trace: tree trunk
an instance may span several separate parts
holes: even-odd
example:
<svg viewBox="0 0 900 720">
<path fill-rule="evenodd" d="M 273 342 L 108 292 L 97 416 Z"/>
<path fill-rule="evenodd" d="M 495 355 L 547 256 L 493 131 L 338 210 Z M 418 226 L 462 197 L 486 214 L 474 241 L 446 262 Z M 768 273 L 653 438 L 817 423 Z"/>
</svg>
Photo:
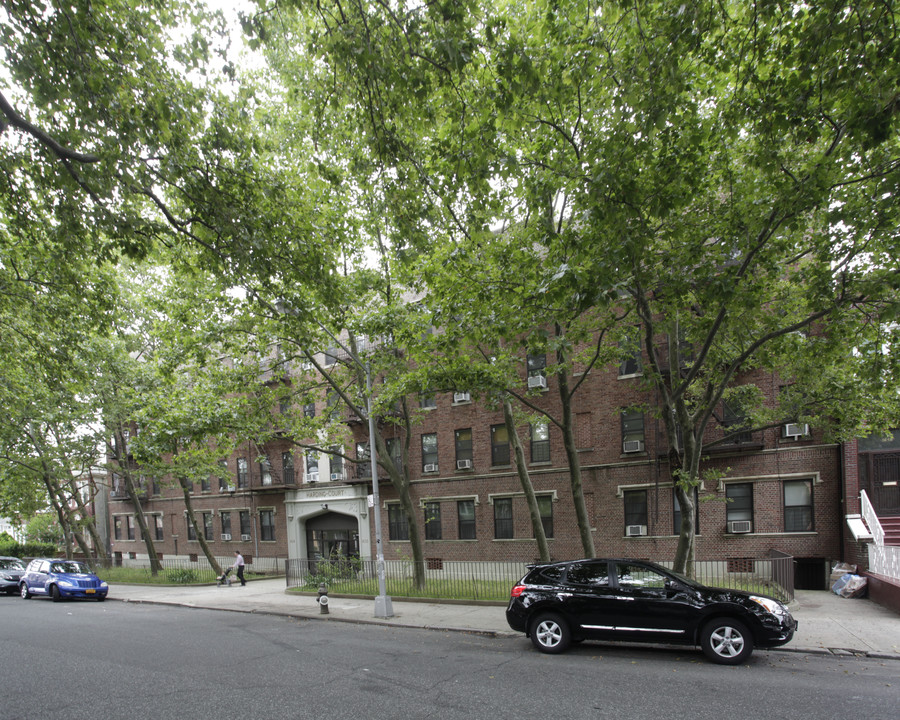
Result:
<svg viewBox="0 0 900 720">
<path fill-rule="evenodd" d="M 126 491 L 134 507 L 134 517 L 136 518 L 140 532 L 144 540 L 150 563 L 151 574 L 155 576 L 160 572 L 161 568 L 153 539 L 148 529 L 139 496 L 133 482 L 130 469 L 119 466 L 124 470 L 123 475 Z"/>
<path fill-rule="evenodd" d="M 562 425 L 563 442 L 567 457 L 570 477 L 570 483 L 577 523 L 583 550 L 584 557 L 591 558 L 595 556 L 595 549 L 591 529 L 590 520 L 584 495 L 580 464 L 577 452 L 574 433 L 574 422 L 568 384 L 568 378 L 564 371 L 556 375 L 558 382 L 563 414 Z"/>
<path fill-rule="evenodd" d="M 511 406 L 508 395 L 504 394 L 503 399 L 504 418 L 511 445 L 513 447 L 518 475 L 524 492 L 529 511 L 537 545 L 538 553 L 542 562 L 550 562 L 550 552 L 543 526 L 538 505 L 522 448 L 516 429 Z"/>
<path fill-rule="evenodd" d="M 414 584 L 417 589 L 425 588 L 425 567 L 424 550 L 418 522 L 418 516 L 410 495 L 410 484 L 408 476 L 408 466 L 397 468 L 395 463 L 388 451 L 387 446 L 380 432 L 376 430 L 375 437 L 375 451 L 382 464 L 387 470 L 392 483 L 397 492 L 401 507 L 407 518 L 409 538 L 413 559 Z M 370 440 L 370 452 L 374 451 Z M 380 512 L 380 508 L 375 508 L 375 512 Z M 379 471 L 376 466 L 375 472 Z"/>
<path fill-rule="evenodd" d="M 212 553 L 205 536 L 205 528 L 199 527 L 192 504 L 191 495 L 193 488 L 191 484 L 184 478 L 178 478 L 180 486 L 182 490 L 184 503 L 187 513 L 188 520 L 194 529 L 195 536 L 209 564 L 214 571 L 217 577 L 221 576 L 224 571 Z"/>
</svg>

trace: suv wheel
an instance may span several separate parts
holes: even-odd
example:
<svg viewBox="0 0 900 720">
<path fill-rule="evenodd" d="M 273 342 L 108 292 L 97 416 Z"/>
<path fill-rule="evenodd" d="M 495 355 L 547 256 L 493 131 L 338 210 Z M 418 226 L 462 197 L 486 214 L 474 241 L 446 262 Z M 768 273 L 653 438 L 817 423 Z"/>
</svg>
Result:
<svg viewBox="0 0 900 720">
<path fill-rule="evenodd" d="M 50 589 L 51 598 L 53 602 L 59 602 L 61 598 L 59 589 L 56 585 L 52 585 Z"/>
<path fill-rule="evenodd" d="M 538 616 L 534 621 L 531 628 L 530 636 L 535 648 L 542 652 L 553 654 L 562 653 L 568 648 L 572 640 L 568 624 L 556 614 L 547 613 Z"/>
<path fill-rule="evenodd" d="M 22 582 L 20 586 L 20 594 L 23 599 L 30 599 L 31 595 L 26 584 L 27 583 Z"/>
<path fill-rule="evenodd" d="M 720 618 L 712 621 L 703 628 L 700 639 L 702 649 L 706 656 L 713 661 L 720 664 L 737 665 L 748 659 L 753 651 L 753 638 L 748 628 L 740 621 L 728 618 Z"/>
</svg>

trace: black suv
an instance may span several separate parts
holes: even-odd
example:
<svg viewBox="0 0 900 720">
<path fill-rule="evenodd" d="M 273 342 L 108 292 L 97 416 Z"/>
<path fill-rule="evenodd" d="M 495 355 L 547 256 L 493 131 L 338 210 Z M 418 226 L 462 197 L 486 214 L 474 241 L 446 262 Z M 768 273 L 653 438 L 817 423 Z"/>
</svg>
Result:
<svg viewBox="0 0 900 720">
<path fill-rule="evenodd" d="M 572 642 L 594 639 L 699 645 L 708 658 L 721 664 L 739 664 L 750 656 L 754 647 L 774 647 L 790 642 L 798 623 L 783 604 L 772 598 L 745 592 L 707 587 L 653 563 L 626 559 L 585 559 L 575 561 L 529 566 L 529 572 L 512 589 L 506 615 L 510 627 L 527 635 L 538 650 L 547 653 L 562 653 Z"/>
</svg>

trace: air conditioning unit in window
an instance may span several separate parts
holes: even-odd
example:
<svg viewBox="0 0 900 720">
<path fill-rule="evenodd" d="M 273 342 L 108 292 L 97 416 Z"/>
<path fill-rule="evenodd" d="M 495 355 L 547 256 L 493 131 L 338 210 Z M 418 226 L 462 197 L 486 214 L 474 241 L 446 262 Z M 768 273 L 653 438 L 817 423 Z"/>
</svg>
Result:
<svg viewBox="0 0 900 720">
<path fill-rule="evenodd" d="M 470 402 L 471 397 L 469 392 L 455 392 L 453 396 L 453 403 L 463 403 Z"/>
<path fill-rule="evenodd" d="M 245 542 L 249 541 L 251 538 L 252 537 L 248 534 L 242 534 L 241 536 L 241 540 Z"/>
<path fill-rule="evenodd" d="M 333 481 L 338 481 L 343 480 L 343 473 L 331 473 L 329 478 Z"/>
<path fill-rule="evenodd" d="M 231 541 L 232 537 L 230 533 L 222 533 L 221 536 L 221 540 L 226 541 Z"/>
<path fill-rule="evenodd" d="M 626 527 L 626 536 L 630 537 L 643 536 L 647 535 L 647 526 L 641 525 L 630 525 Z"/>
<path fill-rule="evenodd" d="M 319 481 L 319 472 L 311 472 L 306 474 L 306 482 L 310 483 L 314 483 Z"/>
<path fill-rule="evenodd" d="M 623 453 L 634 453 L 643 451 L 644 445 L 643 441 L 639 440 L 631 440 L 623 442 Z"/>
<path fill-rule="evenodd" d="M 423 468 L 423 472 L 427 473 L 436 472 L 438 471 L 438 465 L 436 464 L 425 464 Z"/>
<path fill-rule="evenodd" d="M 234 492 L 236 487 L 232 486 L 222 486 L 218 489 L 220 493 L 229 492 Z"/>
<path fill-rule="evenodd" d="M 467 469 L 471 469 L 472 465 L 472 461 L 469 459 L 465 459 L 463 460 L 457 460 L 457 469 L 460 470 Z"/>
<path fill-rule="evenodd" d="M 809 428 L 808 424 L 792 423 L 784 425 L 784 437 L 789 437 L 796 438 L 805 436 L 809 434 Z"/>
<path fill-rule="evenodd" d="M 752 525 L 751 521 L 732 521 L 728 523 L 728 532 L 734 534 L 739 534 L 750 533 L 752 530 Z"/>
<path fill-rule="evenodd" d="M 540 375 L 536 375 L 528 377 L 528 388 L 532 389 L 536 388 L 545 389 L 547 388 L 547 381 L 545 377 Z"/>
</svg>

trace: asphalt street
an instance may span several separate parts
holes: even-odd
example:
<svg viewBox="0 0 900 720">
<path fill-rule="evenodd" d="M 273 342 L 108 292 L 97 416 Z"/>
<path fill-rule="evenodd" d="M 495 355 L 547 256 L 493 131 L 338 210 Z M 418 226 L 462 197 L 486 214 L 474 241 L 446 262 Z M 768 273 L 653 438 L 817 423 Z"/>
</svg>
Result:
<svg viewBox="0 0 900 720">
<path fill-rule="evenodd" d="M 314 618 L 208 609 L 150 603 L 26 601 L 1 597 L 0 674 L 4 680 L 0 718 L 65 717 L 242 718 L 441 718 L 445 720 L 517 717 L 615 718 L 657 716 L 720 720 L 724 714 L 802 720 L 851 714 L 873 720 L 895 718 L 900 684 L 900 661 L 809 653 L 757 652 L 746 666 L 726 667 L 709 664 L 698 652 L 682 649 L 641 648 L 584 643 L 561 657 L 538 654 L 524 637 L 345 622 L 321 622 Z"/>
</svg>

